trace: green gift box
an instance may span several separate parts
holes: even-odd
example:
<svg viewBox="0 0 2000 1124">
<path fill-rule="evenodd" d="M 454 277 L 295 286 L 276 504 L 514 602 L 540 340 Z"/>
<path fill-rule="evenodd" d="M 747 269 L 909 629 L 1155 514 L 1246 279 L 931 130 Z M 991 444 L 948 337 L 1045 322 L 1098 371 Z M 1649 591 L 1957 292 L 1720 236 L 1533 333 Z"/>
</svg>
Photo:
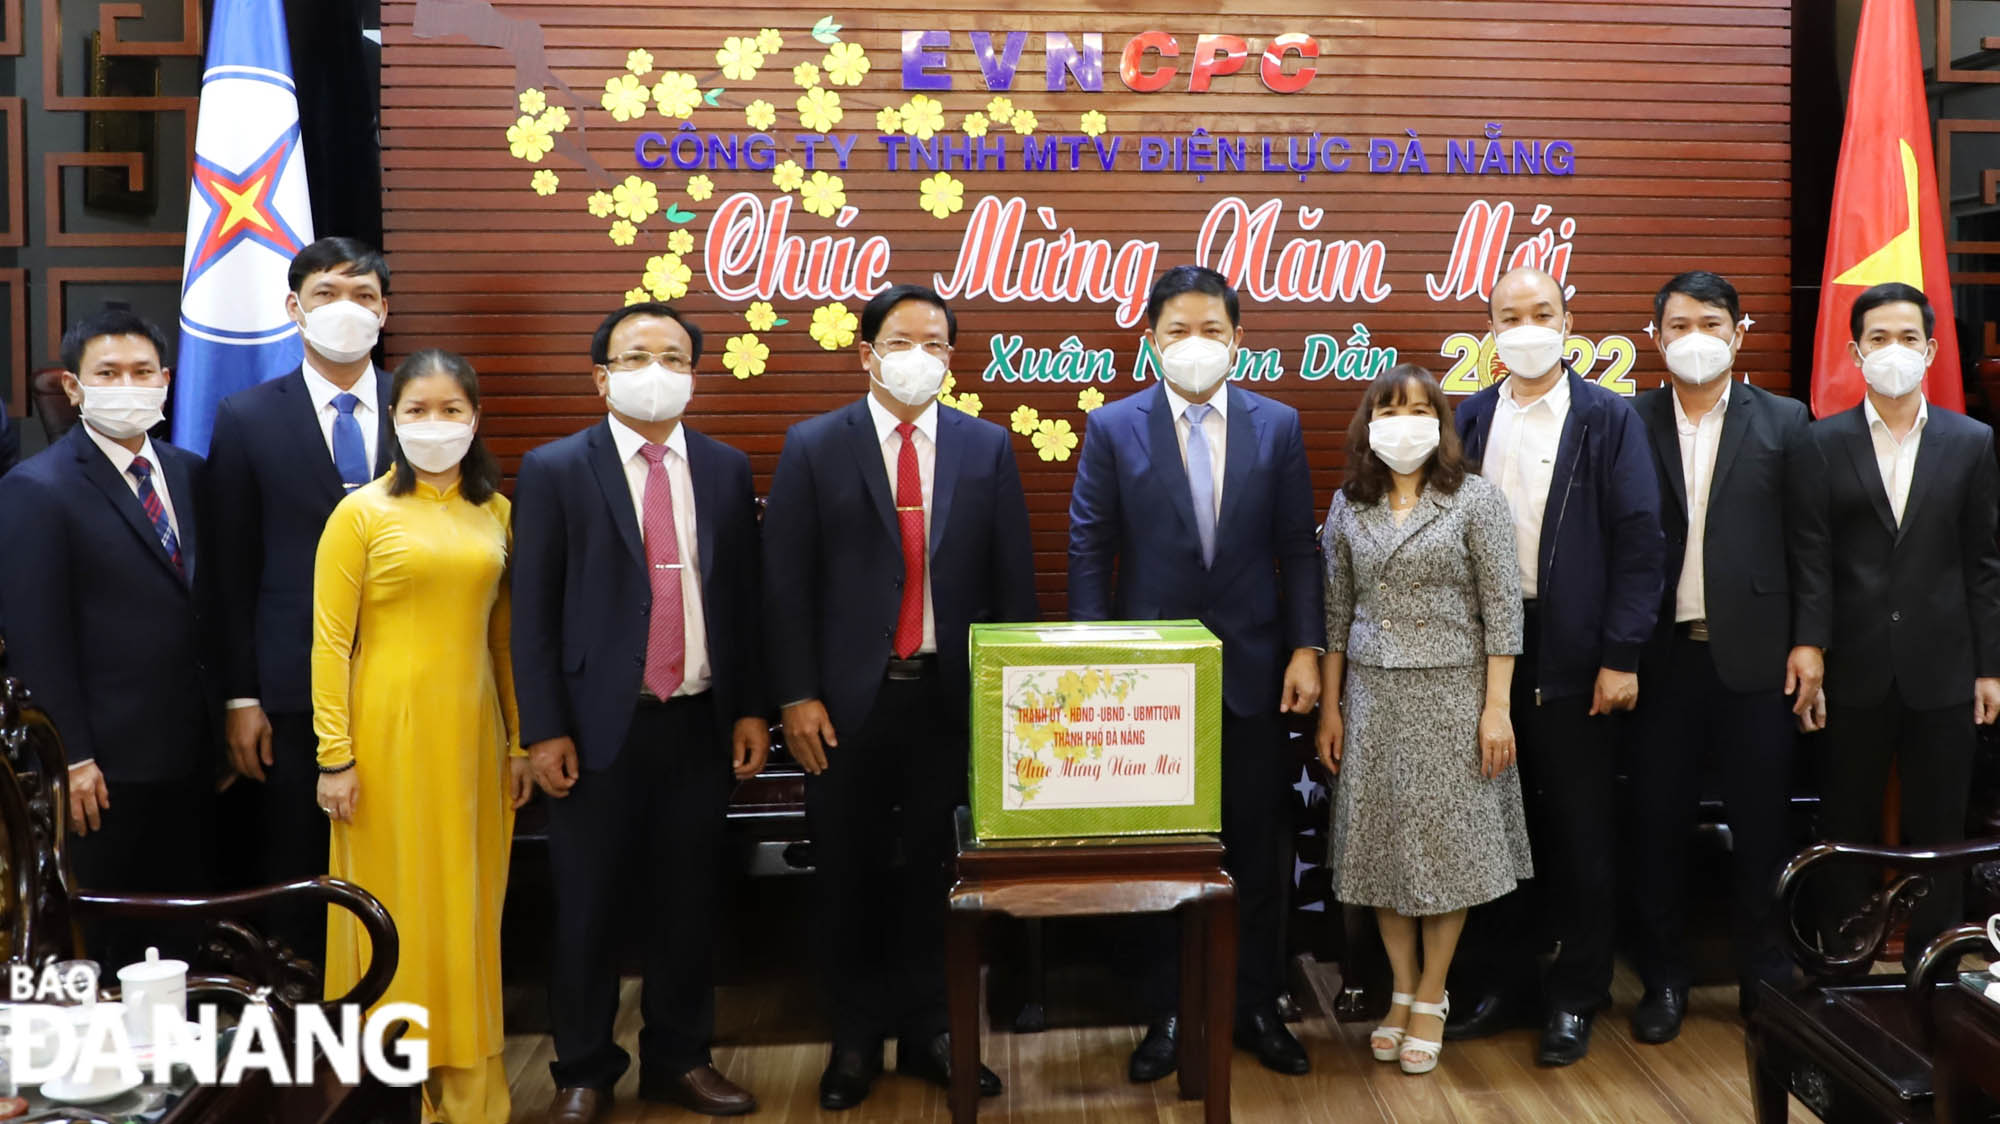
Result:
<svg viewBox="0 0 2000 1124">
<path fill-rule="evenodd" d="M 976 839 L 1062 838 L 1169 833 L 1216 833 L 1220 828 L 1221 642 L 1197 621 L 1140 621 L 1079 624 L 975 624 L 971 627 L 972 729 L 971 806 Z"/>
</svg>

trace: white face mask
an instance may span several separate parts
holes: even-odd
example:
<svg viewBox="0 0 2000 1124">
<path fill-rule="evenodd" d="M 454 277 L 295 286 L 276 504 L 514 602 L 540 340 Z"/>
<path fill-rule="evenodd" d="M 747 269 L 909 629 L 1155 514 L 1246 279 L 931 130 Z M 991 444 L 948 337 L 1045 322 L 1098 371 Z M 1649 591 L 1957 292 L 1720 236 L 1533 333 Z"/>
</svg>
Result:
<svg viewBox="0 0 2000 1124">
<path fill-rule="evenodd" d="M 945 361 L 919 347 L 914 348 L 888 355 L 877 353 L 879 372 L 874 378 L 897 401 L 913 406 L 925 404 L 938 396 L 947 372 Z"/>
<path fill-rule="evenodd" d="M 1393 471 L 1402 475 L 1414 472 L 1428 460 L 1437 448 L 1440 438 L 1439 418 L 1419 415 L 1375 417 L 1369 421 L 1368 438 L 1370 451 Z"/>
<path fill-rule="evenodd" d="M 1733 364 L 1735 350 L 1730 341 L 1701 332 L 1691 332 L 1670 342 L 1664 349 L 1665 363 L 1676 378 L 1696 385 L 1706 384 L 1728 371 Z"/>
<path fill-rule="evenodd" d="M 1561 360 L 1564 342 L 1562 333 L 1543 325 L 1523 324 L 1502 332 L 1495 339 L 1496 352 L 1510 373 L 1529 379 L 1538 378 L 1549 373 Z"/>
<path fill-rule="evenodd" d="M 624 415 L 646 422 L 659 422 L 681 417 L 691 397 L 694 380 L 692 373 L 672 371 L 655 362 L 635 371 L 611 370 L 608 375 L 607 396 L 610 405 Z"/>
<path fill-rule="evenodd" d="M 1928 365 L 1925 353 L 1899 344 L 1894 344 L 1881 347 L 1863 356 L 1861 366 L 1863 376 L 1870 388 L 1887 397 L 1901 398 L 1917 390 L 1921 385 Z"/>
<path fill-rule="evenodd" d="M 109 386 L 91 386 L 78 383 L 83 395 L 79 411 L 81 418 L 99 432 L 114 439 L 126 439 L 141 435 L 162 421 L 167 388 L 125 385 Z"/>
<path fill-rule="evenodd" d="M 375 313 L 352 301 L 340 300 L 320 305 L 304 313 L 303 334 L 315 351 L 337 364 L 354 362 L 370 354 L 378 340 L 382 321 Z"/>
<path fill-rule="evenodd" d="M 421 421 L 400 423 L 396 430 L 398 440 L 406 457 L 414 467 L 428 473 L 443 473 L 462 461 L 476 433 L 475 425 L 449 421 Z"/>
<path fill-rule="evenodd" d="M 1191 336 L 1175 342 L 1159 352 L 1161 364 L 1166 380 L 1183 394 L 1192 398 L 1202 398 L 1231 372 L 1233 355 L 1230 345 L 1220 340 Z"/>
</svg>

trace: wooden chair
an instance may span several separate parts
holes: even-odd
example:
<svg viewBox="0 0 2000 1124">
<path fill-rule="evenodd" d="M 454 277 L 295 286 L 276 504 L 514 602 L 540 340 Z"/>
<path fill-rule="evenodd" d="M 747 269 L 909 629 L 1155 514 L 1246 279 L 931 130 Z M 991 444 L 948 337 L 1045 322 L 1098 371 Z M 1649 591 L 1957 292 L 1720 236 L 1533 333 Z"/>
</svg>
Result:
<svg viewBox="0 0 2000 1124">
<path fill-rule="evenodd" d="M 1867 975 L 1886 940 L 1902 926 L 1935 877 L 1959 878 L 1973 864 L 2000 859 L 2000 838 L 1925 849 L 1818 843 L 1795 856 L 1780 875 L 1777 888 L 1790 929 L 1791 953 L 1807 975 L 1806 986 L 1794 992 L 1761 982 L 1745 1038 L 1757 1124 L 1780 1124 L 1787 1119 L 1788 1096 L 1795 1096 L 1822 1120 L 1932 1122 L 1931 1015 L 1939 993 L 1951 985 L 1939 978 L 1984 940 L 1975 926 L 1948 929 L 1929 945 L 1909 975 Z M 1809 872 L 1856 865 L 1897 870 L 1898 875 L 1840 927 L 1846 948 L 1824 949 L 1800 892 Z"/>
<path fill-rule="evenodd" d="M 325 1006 L 369 1008 L 383 997 L 396 970 L 399 946 L 395 924 L 379 900 L 351 882 L 323 877 L 236 893 L 204 896 L 95 893 L 77 890 L 67 863 L 67 766 L 60 735 L 19 678 L 0 677 L 0 957 L 37 968 L 80 955 L 77 922 L 112 917 L 172 922 L 205 921 L 210 927 L 187 979 L 189 1004 L 215 1004 L 227 1015 L 256 1002 L 267 1005 L 283 1039 L 290 1042 L 298 1008 L 319 994 L 319 967 L 244 922 L 278 903 L 310 902 L 343 907 L 359 919 L 372 947 L 369 965 L 355 988 Z M 321 1064 L 311 1084 L 273 1086 L 264 1072 L 252 1071 L 242 1085 L 198 1087 L 174 1107 L 162 1124 L 277 1124 L 303 1120 L 324 1124 L 415 1124 L 421 1112 L 415 1089 L 392 1088 L 369 1078 L 354 1086 L 337 1085 L 328 1066 Z"/>
</svg>

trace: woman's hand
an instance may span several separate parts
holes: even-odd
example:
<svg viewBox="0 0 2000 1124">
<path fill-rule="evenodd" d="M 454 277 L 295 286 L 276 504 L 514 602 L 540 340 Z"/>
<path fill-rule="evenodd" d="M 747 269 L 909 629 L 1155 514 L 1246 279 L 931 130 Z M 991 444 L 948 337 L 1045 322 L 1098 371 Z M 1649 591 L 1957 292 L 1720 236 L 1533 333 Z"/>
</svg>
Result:
<svg viewBox="0 0 2000 1124">
<path fill-rule="evenodd" d="M 1324 700 L 1320 708 L 1316 737 L 1316 745 L 1319 759 L 1328 772 L 1337 775 L 1344 748 L 1344 722 L 1337 699 L 1330 698 Z"/>
<path fill-rule="evenodd" d="M 317 783 L 317 803 L 333 822 L 351 823 L 359 794 L 357 767 L 352 767 L 337 773 L 321 773 Z"/>
<path fill-rule="evenodd" d="M 517 810 L 523 807 L 532 797 L 535 790 L 535 783 L 530 766 L 529 758 L 524 756 L 513 756 L 508 759 L 510 774 L 510 795 L 512 808 Z"/>
<path fill-rule="evenodd" d="M 1479 722 L 1479 739 L 1482 775 L 1488 779 L 1496 777 L 1515 762 L 1516 748 L 1510 710 L 1507 706 L 1488 702 L 1483 710 Z"/>
</svg>

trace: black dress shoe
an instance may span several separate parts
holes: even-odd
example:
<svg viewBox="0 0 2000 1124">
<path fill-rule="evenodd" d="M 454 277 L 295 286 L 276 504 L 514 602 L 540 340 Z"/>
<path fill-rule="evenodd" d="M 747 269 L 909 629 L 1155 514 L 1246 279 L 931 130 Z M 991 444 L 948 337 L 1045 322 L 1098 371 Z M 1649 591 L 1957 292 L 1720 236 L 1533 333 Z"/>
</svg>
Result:
<svg viewBox="0 0 2000 1124">
<path fill-rule="evenodd" d="M 1128 1069 L 1130 1080 L 1135 1083 L 1148 1083 L 1159 1080 L 1173 1073 L 1178 1066 L 1178 1019 L 1175 1014 L 1153 1019 L 1140 1045 L 1132 1052 Z"/>
<path fill-rule="evenodd" d="M 1537 1058 L 1538 1064 L 1544 1066 L 1568 1066 L 1582 1059 L 1588 1051 L 1593 1015 L 1556 1012 L 1548 1017 L 1542 1032 Z"/>
<path fill-rule="evenodd" d="M 1507 992 L 1493 992 L 1462 1006 L 1455 1004 L 1445 1026 L 1444 1041 L 1457 1041 L 1483 1038 L 1506 1031 L 1535 1025 L 1529 1007 Z"/>
<path fill-rule="evenodd" d="M 1647 990 L 1631 1016 L 1631 1027 L 1634 1038 L 1643 1043 L 1661 1044 L 1671 1041 L 1679 1034 L 1687 1008 L 1688 992 L 1685 987 L 1666 987 Z"/>
<path fill-rule="evenodd" d="M 819 1102 L 822 1109 L 833 1111 L 849 1109 L 861 1104 L 869 1095 L 874 1081 L 881 1073 L 879 1049 L 873 1053 L 860 1050 L 846 1050 L 835 1048 L 820 1081 Z"/>
<path fill-rule="evenodd" d="M 913 1044 L 906 1041 L 899 1043 L 897 1069 L 899 1073 L 920 1078 L 949 1090 L 951 1079 L 950 1058 L 951 1040 L 948 1032 L 936 1035 L 926 1043 Z M 982 1063 L 979 1068 L 978 1085 L 980 1097 L 997 1097 L 1003 1092 L 1002 1081 Z"/>
<path fill-rule="evenodd" d="M 1292 1034 L 1274 1008 L 1239 1017 L 1235 1031 L 1235 1042 L 1238 1047 L 1254 1053 L 1267 1069 L 1286 1075 L 1304 1075 L 1310 1071 L 1311 1066 L 1305 1049 Z"/>
</svg>

